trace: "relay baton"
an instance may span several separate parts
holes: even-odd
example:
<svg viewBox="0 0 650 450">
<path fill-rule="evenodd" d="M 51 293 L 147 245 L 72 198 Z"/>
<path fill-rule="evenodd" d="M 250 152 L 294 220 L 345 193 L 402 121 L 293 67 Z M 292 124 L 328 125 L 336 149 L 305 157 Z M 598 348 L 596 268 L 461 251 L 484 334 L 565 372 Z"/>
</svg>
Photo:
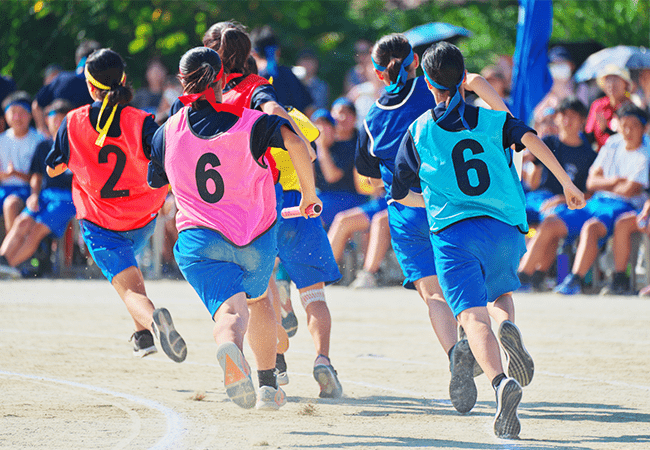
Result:
<svg viewBox="0 0 650 450">
<path fill-rule="evenodd" d="M 293 207 L 285 208 L 281 210 L 281 216 L 286 219 L 300 217 L 302 217 L 299 206 L 295 206 Z M 317 204 L 312 204 L 307 207 L 305 211 L 308 216 L 314 213 L 318 214 L 322 211 L 322 207 Z"/>
</svg>

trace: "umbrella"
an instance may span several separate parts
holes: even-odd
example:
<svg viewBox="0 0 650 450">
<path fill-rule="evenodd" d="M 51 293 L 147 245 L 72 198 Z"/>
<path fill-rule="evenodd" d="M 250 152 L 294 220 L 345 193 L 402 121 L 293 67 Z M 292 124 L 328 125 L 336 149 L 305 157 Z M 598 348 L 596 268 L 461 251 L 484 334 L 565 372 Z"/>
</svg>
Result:
<svg viewBox="0 0 650 450">
<path fill-rule="evenodd" d="M 590 80 L 596 78 L 601 71 L 608 65 L 613 64 L 620 68 L 637 69 L 650 68 L 650 50 L 643 47 L 625 46 L 617 46 L 604 49 L 590 55 L 580 68 L 576 72 L 574 76 L 575 80 L 579 82 Z"/>
<path fill-rule="evenodd" d="M 420 53 L 433 43 L 440 41 L 452 41 L 462 37 L 469 37 L 473 34 L 468 30 L 464 28 L 446 23 L 438 22 L 427 23 L 413 28 L 403 33 L 409 41 L 416 53 Z"/>
</svg>

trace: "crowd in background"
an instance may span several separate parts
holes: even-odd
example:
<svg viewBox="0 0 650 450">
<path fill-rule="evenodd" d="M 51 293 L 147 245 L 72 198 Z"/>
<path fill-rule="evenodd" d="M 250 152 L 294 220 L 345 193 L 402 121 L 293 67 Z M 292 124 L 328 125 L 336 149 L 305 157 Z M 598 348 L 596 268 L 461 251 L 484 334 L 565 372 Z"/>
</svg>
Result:
<svg viewBox="0 0 650 450">
<path fill-rule="evenodd" d="M 564 295 L 596 290 L 601 269 L 596 262 L 610 240 L 615 265 L 604 291 L 616 294 L 635 293 L 632 261 L 640 233 L 648 233 L 650 154 L 647 107 L 650 102 L 650 68 L 630 71 L 624 67 L 605 65 L 593 81 L 578 84 L 574 80 L 576 61 L 567 49 L 558 45 L 549 50 L 549 68 L 554 82 L 551 90 L 535 109 L 531 125 L 554 153 L 576 185 L 590 196 L 588 207 L 579 213 L 564 208 L 560 184 L 532 155 L 523 154 L 522 182 L 526 193 L 528 219 L 533 231 L 529 233 L 528 250 L 519 267 L 522 290 L 553 290 Z M 373 42 L 357 40 L 353 64 L 344 74 L 344 93 L 334 99 L 330 85 L 319 77 L 319 56 L 309 48 L 301 52 L 292 66 L 281 65 L 281 39 L 269 25 L 250 32 L 253 48 L 250 64 L 253 72 L 272 80 L 280 102 L 304 112 L 319 129 L 315 167 L 317 187 L 324 206 L 322 217 L 337 262 L 343 264 L 345 254 L 355 248 L 364 262 L 351 286 L 362 289 L 387 283 L 385 256 L 391 249 L 383 187 L 357 175 L 354 165 L 358 134 L 364 132 L 364 117 L 385 87 L 377 77 L 370 58 Z M 3 221 L 0 231 L 0 272 L 17 271 L 23 276 L 50 275 L 53 253 L 73 222 L 74 210 L 70 196 L 71 176 L 57 180 L 46 176 L 44 160 L 66 112 L 92 102 L 84 78 L 85 59 L 102 45 L 86 40 L 76 50 L 77 69 L 68 72 L 54 62 L 43 69 L 43 87 L 34 95 L 18 90 L 11 77 L 0 77 L 0 99 L 2 106 L 0 121 L 0 199 Z M 150 61 L 140 88 L 136 90 L 131 105 L 155 115 L 157 124 L 166 122 L 172 104 L 183 92 L 174 70 L 155 58 Z M 176 239 L 174 198 L 171 193 L 160 214 L 164 222 L 163 266 L 165 275 L 179 276 L 171 250 Z M 509 105 L 513 58 L 504 55 L 480 73 Z M 81 241 L 72 237 L 76 264 L 92 264 L 85 253 Z M 467 91 L 467 101 L 478 106 L 487 106 Z M 650 294 L 645 287 L 640 293 Z"/>
</svg>

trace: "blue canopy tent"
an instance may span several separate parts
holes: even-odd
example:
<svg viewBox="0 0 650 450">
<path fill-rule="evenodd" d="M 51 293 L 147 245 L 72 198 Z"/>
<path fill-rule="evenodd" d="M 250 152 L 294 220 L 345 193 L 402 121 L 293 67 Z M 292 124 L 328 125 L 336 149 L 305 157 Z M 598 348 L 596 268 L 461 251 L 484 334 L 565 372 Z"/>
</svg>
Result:
<svg viewBox="0 0 650 450">
<path fill-rule="evenodd" d="M 420 55 L 432 44 L 441 41 L 447 41 L 453 43 L 463 37 L 471 37 L 472 33 L 468 30 L 464 28 L 446 23 L 438 22 L 432 22 L 415 27 L 403 33 L 412 45 L 414 52 Z"/>
</svg>

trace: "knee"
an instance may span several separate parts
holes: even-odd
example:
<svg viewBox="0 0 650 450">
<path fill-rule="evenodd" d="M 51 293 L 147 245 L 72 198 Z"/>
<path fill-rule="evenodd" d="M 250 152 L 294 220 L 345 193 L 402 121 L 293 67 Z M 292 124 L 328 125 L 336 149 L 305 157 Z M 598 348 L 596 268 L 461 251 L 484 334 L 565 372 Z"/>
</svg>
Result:
<svg viewBox="0 0 650 450">
<path fill-rule="evenodd" d="M 555 237 L 561 237 L 567 234 L 567 229 L 566 225 L 563 220 L 556 216 L 551 216 L 544 219 L 537 231 L 540 236 Z"/>
<path fill-rule="evenodd" d="M 588 238 L 599 238 L 605 235 L 607 231 L 605 225 L 599 220 L 595 218 L 591 218 L 584 224 L 581 230 L 581 237 Z"/>
<path fill-rule="evenodd" d="M 24 206 L 24 202 L 17 196 L 12 194 L 8 196 L 7 197 L 3 204 L 4 211 L 12 211 L 21 210 Z"/>
<path fill-rule="evenodd" d="M 616 221 L 614 228 L 615 234 L 631 234 L 638 230 L 636 219 L 636 214 L 628 214 L 623 216 L 623 217 Z"/>
</svg>

